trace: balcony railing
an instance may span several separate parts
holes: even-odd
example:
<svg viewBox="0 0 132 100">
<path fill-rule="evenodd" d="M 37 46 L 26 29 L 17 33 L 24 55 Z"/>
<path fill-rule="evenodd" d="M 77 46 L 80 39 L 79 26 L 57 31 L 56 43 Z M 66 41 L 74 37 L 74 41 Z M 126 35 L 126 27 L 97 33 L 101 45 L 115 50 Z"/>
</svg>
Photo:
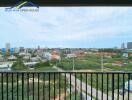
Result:
<svg viewBox="0 0 132 100">
<path fill-rule="evenodd" d="M 132 96 L 131 92 L 132 90 L 132 80 L 131 73 L 113 72 L 103 72 L 105 73 L 99 72 L 0 72 L 0 100 L 131 100 Z"/>
</svg>

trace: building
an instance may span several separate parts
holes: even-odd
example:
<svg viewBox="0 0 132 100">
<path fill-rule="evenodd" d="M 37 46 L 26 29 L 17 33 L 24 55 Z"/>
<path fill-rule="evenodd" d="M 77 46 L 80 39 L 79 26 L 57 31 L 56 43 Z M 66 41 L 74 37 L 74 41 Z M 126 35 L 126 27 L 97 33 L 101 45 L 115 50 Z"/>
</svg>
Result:
<svg viewBox="0 0 132 100">
<path fill-rule="evenodd" d="M 2 51 L 2 55 L 5 56 L 6 54 L 6 48 L 2 48 L 1 51 Z"/>
<path fill-rule="evenodd" d="M 51 60 L 52 58 L 52 54 L 48 52 L 44 52 L 43 57 L 44 59 Z"/>
<path fill-rule="evenodd" d="M 40 50 L 40 46 L 38 46 L 37 50 Z"/>
<path fill-rule="evenodd" d="M 37 62 L 41 60 L 41 57 L 37 56 L 35 57 L 30 58 L 30 61 L 33 62 Z"/>
<path fill-rule="evenodd" d="M 20 48 L 14 48 L 14 53 L 19 53 L 20 52 Z"/>
<path fill-rule="evenodd" d="M 0 62 L 3 62 L 4 60 L 5 59 L 1 56 L 3 55 L 0 55 Z"/>
<path fill-rule="evenodd" d="M 128 42 L 127 45 L 127 49 L 132 49 L 132 42 Z"/>
<path fill-rule="evenodd" d="M 114 62 L 111 64 L 114 66 L 120 66 L 120 67 L 125 65 L 125 63 L 118 61 Z"/>
<path fill-rule="evenodd" d="M 52 60 L 59 60 L 60 62 L 61 58 L 59 55 L 58 55 L 52 55 Z"/>
<path fill-rule="evenodd" d="M 5 48 L 6 48 L 6 52 L 8 52 L 10 49 L 10 43 L 6 43 Z"/>
<path fill-rule="evenodd" d="M 128 58 L 128 55 L 130 55 L 126 52 L 125 51 L 122 55 L 123 57 Z"/>
<path fill-rule="evenodd" d="M 67 53 L 66 58 L 70 58 L 77 57 L 76 54 L 68 54 Z"/>
<path fill-rule="evenodd" d="M 27 56 L 31 57 L 31 54 L 29 53 L 22 52 L 18 54 L 20 55 L 18 56 L 24 56 L 22 57 Z"/>
<path fill-rule="evenodd" d="M 121 49 L 125 49 L 125 44 L 123 42 L 121 45 Z"/>
<path fill-rule="evenodd" d="M 25 48 L 24 50 L 24 47 L 20 47 L 20 52 L 24 52 Z"/>
<path fill-rule="evenodd" d="M 12 55 L 8 57 L 8 60 L 12 61 L 17 59 L 17 57 L 16 57 Z"/>
</svg>

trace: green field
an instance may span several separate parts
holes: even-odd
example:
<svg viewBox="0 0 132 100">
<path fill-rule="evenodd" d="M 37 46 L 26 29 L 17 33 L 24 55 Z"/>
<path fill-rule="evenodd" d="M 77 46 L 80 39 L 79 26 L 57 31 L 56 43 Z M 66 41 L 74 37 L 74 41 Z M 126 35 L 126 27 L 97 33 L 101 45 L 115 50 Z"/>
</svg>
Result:
<svg viewBox="0 0 132 100">
<path fill-rule="evenodd" d="M 62 93 L 64 93 L 65 89 L 65 81 L 63 76 L 59 77 L 59 74 L 56 74 L 55 77 L 55 82 L 54 79 L 54 74 L 50 74 L 50 83 L 49 80 L 49 74 L 39 74 L 39 85 L 38 82 L 38 74 L 34 74 L 34 85 L 33 84 L 33 75 L 31 74 L 29 74 L 29 79 L 27 75 L 28 74 L 24 74 L 23 78 L 24 80 L 22 83 L 22 74 L 19 74 L 18 81 L 17 80 L 17 76 L 15 73 L 13 76 L 13 81 L 12 79 L 12 74 L 8 74 L 8 80 L 5 73 L 4 75 L 3 73 L 3 91 L 4 99 L 6 100 L 7 98 L 7 93 L 8 95 L 8 99 L 11 100 L 13 99 L 11 99 L 12 97 L 12 93 L 13 93 L 13 97 L 14 97 L 13 100 L 17 100 L 17 94 L 18 92 L 18 96 L 19 100 L 23 99 L 22 98 L 22 97 L 26 99 L 25 100 L 29 97 L 29 100 L 32 100 L 33 98 L 33 93 L 34 95 L 35 100 L 39 99 L 38 98 L 38 96 L 40 100 L 44 100 L 43 99 L 44 96 L 45 100 L 49 100 L 49 96 L 51 100 L 52 99 L 54 98 L 54 91 L 55 93 L 55 97 L 56 99 L 58 95 Z M 2 91 L 2 85 L 0 82 L 0 94 Z M 66 87 L 68 88 L 69 86 L 67 80 L 66 83 Z M 12 87 L 12 80 L 13 82 L 13 87 Z M 3 95 L 0 95 L 0 99 L 1 97 Z M 8 86 L 7 83 L 7 79 L 8 81 Z M 55 87 L 55 92 L 54 89 L 54 85 Z M 14 92 L 12 92 L 12 88 L 13 88 L 13 91 Z M 17 85 L 18 83 L 18 87 L 17 89 Z M 61 80 L 58 79 L 61 78 Z M 33 85 L 34 86 L 34 90 L 33 87 Z M 23 85 L 23 90 L 22 88 Z M 0 79 L 1 81 L 1 77 Z M 39 87 L 39 91 L 38 90 Z M 49 94 L 50 92 L 50 96 Z M 39 96 L 38 94 L 39 93 Z"/>
<path fill-rule="evenodd" d="M 101 57 L 96 55 L 90 55 L 86 56 L 82 58 L 75 58 L 74 63 L 74 67 L 75 65 L 74 69 L 77 70 L 91 70 L 95 72 L 96 71 L 102 71 L 101 62 Z M 104 56 L 103 63 L 103 70 L 107 72 L 110 71 L 132 71 L 132 67 L 130 66 L 132 66 L 131 59 L 117 58 L 105 58 Z M 59 62 L 57 62 L 57 66 L 65 70 L 72 70 L 73 68 L 73 58 L 69 58 L 67 59 L 63 57 L 61 61 Z M 113 66 L 112 63 L 117 61 L 120 61 L 126 63 L 124 66 Z M 106 64 L 107 63 L 109 64 Z"/>
</svg>

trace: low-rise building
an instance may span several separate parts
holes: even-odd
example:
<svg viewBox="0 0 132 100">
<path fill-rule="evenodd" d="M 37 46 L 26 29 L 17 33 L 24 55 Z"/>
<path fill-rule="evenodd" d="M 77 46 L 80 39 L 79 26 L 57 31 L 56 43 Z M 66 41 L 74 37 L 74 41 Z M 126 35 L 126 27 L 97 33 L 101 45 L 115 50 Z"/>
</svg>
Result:
<svg viewBox="0 0 132 100">
<path fill-rule="evenodd" d="M 58 55 L 52 55 L 52 60 L 61 60 L 61 57 Z"/>
<path fill-rule="evenodd" d="M 52 54 L 48 52 L 44 52 L 43 55 L 43 57 L 42 58 L 47 60 L 51 60 L 52 58 Z"/>
<path fill-rule="evenodd" d="M 4 60 L 4 59 L 1 55 L 0 57 L 0 62 L 3 62 Z"/>
<path fill-rule="evenodd" d="M 7 59 L 12 61 L 17 59 L 17 57 L 13 55 L 12 55 L 8 57 L 9 58 Z"/>
<path fill-rule="evenodd" d="M 120 66 L 120 67 L 125 65 L 126 64 L 120 61 L 115 61 L 117 62 L 113 62 L 112 65 L 115 66 Z"/>
<path fill-rule="evenodd" d="M 20 48 L 14 48 L 14 53 L 19 53 L 20 52 Z"/>
<path fill-rule="evenodd" d="M 41 60 L 41 57 L 37 56 L 35 57 L 30 58 L 30 61 L 33 62 L 37 62 Z"/>
<path fill-rule="evenodd" d="M 67 53 L 66 58 L 70 58 L 77 57 L 76 54 L 68 54 Z"/>
<path fill-rule="evenodd" d="M 27 61 L 30 60 L 31 57 L 29 56 L 23 56 L 23 60 Z"/>
<path fill-rule="evenodd" d="M 29 53 L 22 52 L 18 54 L 20 55 L 18 56 L 27 56 L 31 57 L 31 54 Z"/>
</svg>

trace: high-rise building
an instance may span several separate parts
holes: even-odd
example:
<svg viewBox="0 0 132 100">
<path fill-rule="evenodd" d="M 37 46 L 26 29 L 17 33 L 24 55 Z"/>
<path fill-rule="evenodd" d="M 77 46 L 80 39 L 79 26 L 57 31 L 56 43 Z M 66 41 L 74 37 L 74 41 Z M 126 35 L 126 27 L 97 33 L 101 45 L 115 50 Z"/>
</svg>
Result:
<svg viewBox="0 0 132 100">
<path fill-rule="evenodd" d="M 127 49 L 132 49 L 132 42 L 127 42 Z"/>
<path fill-rule="evenodd" d="M 6 48 L 7 53 L 10 49 L 10 43 L 6 43 L 5 48 L 6 46 Z"/>
<path fill-rule="evenodd" d="M 125 49 L 125 44 L 123 42 L 121 45 L 121 49 Z"/>
<path fill-rule="evenodd" d="M 38 50 L 40 50 L 40 46 L 38 46 Z"/>
<path fill-rule="evenodd" d="M 24 47 L 20 47 L 20 52 L 24 52 L 25 48 L 24 50 Z"/>
</svg>

